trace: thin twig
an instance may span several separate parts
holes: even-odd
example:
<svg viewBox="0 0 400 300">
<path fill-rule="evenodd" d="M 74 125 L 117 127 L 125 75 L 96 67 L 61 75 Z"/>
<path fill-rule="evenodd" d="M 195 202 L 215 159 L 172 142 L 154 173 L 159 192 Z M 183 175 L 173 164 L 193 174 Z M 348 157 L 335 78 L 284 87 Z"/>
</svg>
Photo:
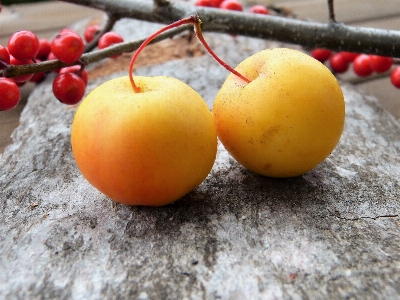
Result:
<svg viewBox="0 0 400 300">
<path fill-rule="evenodd" d="M 111 31 L 113 27 L 118 20 L 119 18 L 110 13 L 108 13 L 107 16 L 107 20 L 103 28 L 94 36 L 93 40 L 85 45 L 85 53 L 92 51 L 97 45 L 100 38 L 104 33 Z"/>
<path fill-rule="evenodd" d="M 328 4 L 329 16 L 329 21 L 333 23 L 336 23 L 335 15 L 334 10 L 334 0 L 328 0 Z"/>
</svg>

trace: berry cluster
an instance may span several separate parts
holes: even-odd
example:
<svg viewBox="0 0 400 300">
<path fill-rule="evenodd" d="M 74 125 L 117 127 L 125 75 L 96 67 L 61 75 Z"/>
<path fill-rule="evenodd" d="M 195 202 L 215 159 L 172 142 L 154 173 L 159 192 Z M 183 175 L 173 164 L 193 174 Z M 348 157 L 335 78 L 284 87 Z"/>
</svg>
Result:
<svg viewBox="0 0 400 300">
<path fill-rule="evenodd" d="M 242 4 L 237 0 L 196 0 L 195 3 L 196 6 L 210 7 L 237 11 L 242 11 L 244 10 Z M 265 6 L 261 5 L 253 5 L 249 10 L 249 12 L 253 13 L 264 14 L 270 14 L 270 12 Z"/>
<path fill-rule="evenodd" d="M 400 66 L 392 68 L 395 61 L 392 57 L 388 57 L 384 56 L 363 54 L 343 51 L 335 53 L 327 49 L 318 48 L 311 51 L 311 56 L 324 63 L 327 62 L 333 72 L 339 74 L 344 73 L 349 70 L 351 65 L 355 74 L 361 77 L 366 77 L 371 75 L 374 73 L 384 73 L 391 70 L 391 82 L 396 88 L 400 88 Z"/>
<path fill-rule="evenodd" d="M 20 102 L 20 94 L 19 87 L 29 81 L 39 83 L 45 78 L 46 74 L 43 72 L 18 76 L 17 77 L 7 78 L 7 66 L 12 65 L 22 65 L 39 63 L 43 61 L 56 59 L 69 66 L 64 67 L 55 71 L 58 73 L 53 82 L 52 88 L 55 96 L 62 103 L 71 105 L 77 103 L 83 98 L 88 80 L 88 76 L 80 59 L 85 50 L 85 42 L 88 43 L 94 39 L 102 29 L 97 25 L 92 25 L 86 28 L 83 38 L 74 30 L 67 28 L 62 30 L 56 35 L 52 41 L 45 39 L 39 39 L 33 32 L 25 30 L 15 32 L 9 38 L 7 47 L 0 45 L 0 70 L 3 69 L 3 77 L 0 77 L 0 111 L 13 109 Z M 114 32 L 107 32 L 100 37 L 98 41 L 98 48 L 102 49 L 114 44 L 123 42 L 123 38 L 118 34 Z"/>
</svg>

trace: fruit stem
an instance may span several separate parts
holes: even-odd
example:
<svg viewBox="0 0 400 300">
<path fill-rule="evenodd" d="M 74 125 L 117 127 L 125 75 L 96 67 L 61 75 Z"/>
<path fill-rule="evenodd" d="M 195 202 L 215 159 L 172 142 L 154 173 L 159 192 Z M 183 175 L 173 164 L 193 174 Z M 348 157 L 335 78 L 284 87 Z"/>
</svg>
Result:
<svg viewBox="0 0 400 300">
<path fill-rule="evenodd" d="M 191 24 L 193 23 L 191 17 L 188 17 L 175 22 L 162 28 L 150 36 L 139 46 L 131 60 L 129 68 L 129 76 L 132 87 L 135 92 L 138 93 L 140 92 L 140 87 L 135 84 L 133 77 L 133 73 L 134 63 L 139 54 L 144 48 L 147 44 L 151 42 L 156 36 L 168 30 L 182 25 Z"/>
<path fill-rule="evenodd" d="M 85 64 L 80 58 L 78 61 L 78 66 L 79 64 L 80 68 L 77 72 L 76 74 L 80 76 L 81 76 L 85 68 Z"/>
<path fill-rule="evenodd" d="M 214 59 L 229 71 L 243 80 L 248 83 L 250 83 L 250 80 L 232 68 L 218 57 L 212 50 L 207 43 L 204 38 L 202 34 L 201 27 L 201 21 L 198 15 L 195 14 L 185 18 L 177 21 L 173 23 L 162 28 L 147 38 L 140 46 L 136 51 L 133 56 L 130 63 L 129 70 L 129 76 L 132 87 L 134 92 L 138 93 L 141 91 L 139 86 L 136 85 L 134 81 L 133 74 L 134 64 L 137 58 L 140 53 L 155 37 L 164 32 L 170 29 L 184 25 L 193 24 L 195 32 L 197 36 L 203 45 L 206 49 L 211 55 Z"/>
<path fill-rule="evenodd" d="M 197 13 L 194 17 L 198 18 L 197 19 L 197 20 L 194 24 L 194 26 L 195 32 L 198 38 L 206 49 L 211 55 L 214 59 L 229 71 L 243 80 L 248 83 L 252 82 L 244 76 L 243 75 L 232 68 L 218 57 L 209 46 L 205 40 L 202 34 L 201 25 L 201 21 L 198 16 Z"/>
</svg>

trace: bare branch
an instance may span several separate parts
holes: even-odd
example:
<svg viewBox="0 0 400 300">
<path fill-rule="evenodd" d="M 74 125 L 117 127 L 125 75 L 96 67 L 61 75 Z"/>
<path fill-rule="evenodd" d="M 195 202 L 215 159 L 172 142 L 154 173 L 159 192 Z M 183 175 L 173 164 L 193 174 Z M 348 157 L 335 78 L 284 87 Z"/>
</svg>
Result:
<svg viewBox="0 0 400 300">
<path fill-rule="evenodd" d="M 274 40 L 301 45 L 309 48 L 322 47 L 337 51 L 343 50 L 362 53 L 376 54 L 395 57 L 400 57 L 400 31 L 387 30 L 357 27 L 331 22 L 326 24 L 299 20 L 268 15 L 261 15 L 202 7 L 198 7 L 185 2 L 172 2 L 168 5 L 154 7 L 154 2 L 135 0 L 126 1 L 104 0 L 63 0 L 66 2 L 78 4 L 95 8 L 108 12 L 112 12 L 114 16 L 143 20 L 160 23 L 168 24 L 193 14 L 198 13 L 202 22 L 202 31 L 208 31 L 255 37 Z"/>
</svg>

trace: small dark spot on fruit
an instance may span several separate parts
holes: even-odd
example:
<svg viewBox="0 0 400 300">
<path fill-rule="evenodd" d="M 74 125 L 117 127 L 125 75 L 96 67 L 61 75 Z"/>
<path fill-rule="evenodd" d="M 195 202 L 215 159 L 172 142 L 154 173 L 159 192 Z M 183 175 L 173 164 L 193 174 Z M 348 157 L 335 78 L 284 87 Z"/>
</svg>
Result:
<svg viewBox="0 0 400 300">
<path fill-rule="evenodd" d="M 268 163 L 270 164 L 265 164 L 263 168 L 265 170 L 267 170 L 271 168 L 272 166 L 272 164 Z"/>
</svg>

